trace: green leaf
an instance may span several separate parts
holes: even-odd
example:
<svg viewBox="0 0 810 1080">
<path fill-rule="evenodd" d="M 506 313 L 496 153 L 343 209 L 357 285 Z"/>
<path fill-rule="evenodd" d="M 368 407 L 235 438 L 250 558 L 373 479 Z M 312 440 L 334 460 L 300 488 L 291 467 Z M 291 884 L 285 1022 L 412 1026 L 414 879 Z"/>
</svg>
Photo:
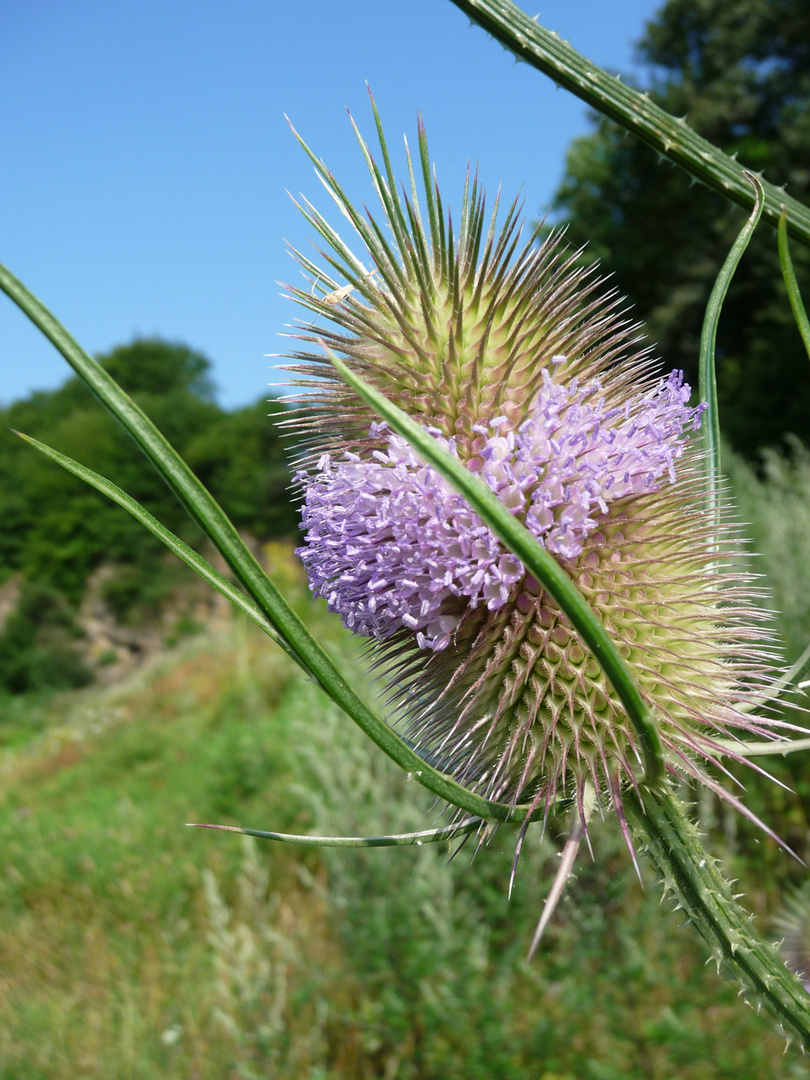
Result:
<svg viewBox="0 0 810 1080">
<path fill-rule="evenodd" d="M 654 718 L 616 646 L 565 571 L 531 534 L 500 502 L 488 486 L 443 448 L 415 421 L 376 390 L 330 352 L 330 361 L 341 376 L 390 426 L 395 432 L 407 440 L 467 501 L 483 520 L 532 573 L 559 605 L 588 646 L 608 677 L 621 700 L 634 727 L 642 750 L 646 784 L 653 786 L 663 777 L 663 759 L 660 738 Z"/>
<path fill-rule="evenodd" d="M 789 690 L 795 686 L 805 692 L 807 684 L 800 681 L 810 672 L 810 644 L 808 644 L 800 656 L 786 673 L 763 694 L 754 701 L 741 704 L 736 707 L 742 712 L 751 712 L 761 708 L 769 703 L 778 701 L 785 691 Z"/>
<path fill-rule="evenodd" d="M 477 818 L 431 830 L 402 834 L 395 834 L 367 837 L 327 837 L 280 833 L 232 826 L 212 824 L 188 823 L 188 827 L 211 829 L 231 832 L 303 846 L 320 847 L 356 847 L 421 846 L 425 844 L 449 840 L 466 835 L 482 825 L 482 819 Z"/>
<path fill-rule="evenodd" d="M 139 503 L 110 481 L 72 459 L 35 439 L 20 432 L 15 432 L 21 439 L 116 503 L 128 512 L 184 562 L 251 619 L 298 663 L 299 658 L 264 615 L 254 602 L 225 578 L 201 556 L 165 527 Z"/>
<path fill-rule="evenodd" d="M 715 364 L 715 356 L 717 329 L 722 306 L 732 279 L 741 258 L 760 219 L 763 208 L 763 189 L 760 180 L 751 173 L 744 173 L 755 192 L 755 207 L 738 235 L 714 284 L 707 307 L 701 334 L 699 365 L 699 400 L 707 404 L 706 417 L 702 425 L 702 437 L 706 451 L 708 491 L 707 507 L 716 533 L 719 525 L 719 512 L 721 500 L 721 447 Z"/>
<path fill-rule="evenodd" d="M 721 752 L 726 753 L 735 758 L 745 758 L 767 756 L 786 757 L 792 753 L 810 751 L 810 738 L 803 739 L 788 739 L 772 741 L 750 742 L 743 742 L 731 740 L 716 740 L 713 749 L 717 747 Z"/>
<path fill-rule="evenodd" d="M 810 358 L 810 323 L 801 296 L 788 246 L 787 223 L 787 211 L 784 207 L 778 223 L 778 246 L 780 263 L 791 307 L 806 350 Z"/>
</svg>

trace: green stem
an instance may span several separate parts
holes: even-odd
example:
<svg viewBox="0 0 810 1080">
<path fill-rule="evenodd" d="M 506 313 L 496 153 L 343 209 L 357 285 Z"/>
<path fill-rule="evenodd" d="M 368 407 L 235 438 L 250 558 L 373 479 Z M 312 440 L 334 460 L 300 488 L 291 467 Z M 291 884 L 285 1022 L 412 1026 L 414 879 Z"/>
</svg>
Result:
<svg viewBox="0 0 810 1080">
<path fill-rule="evenodd" d="M 616 122 L 710 188 L 746 209 L 751 208 L 754 202 L 750 186 L 745 179 L 743 166 L 690 129 L 684 118 L 675 118 L 653 103 L 648 96 L 633 89 L 588 60 L 555 34 L 543 28 L 510 0 L 451 0 L 455 5 L 521 60 L 538 69 L 598 111 Z M 772 184 L 763 181 L 765 218 L 776 228 L 783 206 L 787 211 L 789 232 L 810 247 L 810 210 Z"/>
<path fill-rule="evenodd" d="M 682 804 L 667 792 L 645 792 L 642 806 L 635 794 L 623 795 L 624 807 L 636 835 L 644 838 L 648 853 L 662 877 L 665 889 L 673 894 L 707 943 L 716 962 L 737 979 L 749 998 L 766 1006 L 784 1029 L 789 1039 L 797 1036 L 804 1051 L 810 1048 L 810 997 L 797 978 L 790 973 L 775 946 L 764 940 L 754 927 L 751 917 L 739 906 L 713 858 L 702 847 L 697 830 L 687 819 Z"/>
</svg>

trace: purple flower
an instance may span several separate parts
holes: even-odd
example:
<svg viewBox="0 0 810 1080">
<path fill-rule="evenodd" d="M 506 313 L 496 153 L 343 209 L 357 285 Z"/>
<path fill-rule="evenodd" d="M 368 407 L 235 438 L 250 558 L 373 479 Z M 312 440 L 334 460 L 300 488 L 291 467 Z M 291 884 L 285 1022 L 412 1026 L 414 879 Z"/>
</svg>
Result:
<svg viewBox="0 0 810 1080">
<path fill-rule="evenodd" d="M 458 238 L 445 220 L 420 127 L 425 206 L 420 205 L 409 157 L 410 194 L 397 195 L 386 150 L 383 173 L 366 151 L 386 219 L 382 226 L 356 212 L 324 165 L 315 161 L 321 177 L 366 247 L 361 260 L 315 210 L 304 212 L 331 250 L 327 258 L 349 284 L 333 279 L 301 255 L 310 284 L 290 294 L 322 322 L 300 327 L 304 348 L 293 354 L 301 387 L 300 408 L 291 428 L 298 437 L 305 542 L 300 551 L 312 585 L 350 629 L 370 641 L 370 660 L 386 686 L 392 722 L 422 754 L 460 782 L 491 799 L 553 807 L 560 796 L 573 797 L 584 816 L 587 788 L 622 817 L 622 786 L 636 784 L 640 755 L 635 733 L 612 687 L 561 609 L 458 495 L 403 440 L 391 433 L 339 379 L 323 353 L 324 344 L 413 417 L 487 484 L 565 569 L 617 644 L 659 723 L 668 772 L 698 779 L 750 816 L 713 775 L 729 736 L 779 737 L 781 724 L 750 707 L 772 684 L 775 649 L 757 611 L 757 593 L 734 555 L 741 541 L 725 516 L 718 531 L 708 512 L 698 429 L 702 407 L 689 407 L 689 389 L 677 371 L 664 378 L 616 299 L 556 236 L 521 246 L 515 205 L 497 228 L 498 205 L 488 222 L 476 180 L 467 183 Z"/>
<path fill-rule="evenodd" d="M 465 611 L 484 606 L 492 612 L 520 599 L 512 595 L 527 573 L 519 560 L 507 551 L 460 496 L 398 436 L 386 433 L 387 450 L 375 450 L 368 460 L 349 452 L 336 464 L 325 454 L 314 475 L 298 474 L 305 493 L 302 523 L 306 529 L 306 546 L 300 549 L 314 595 L 323 596 L 351 631 L 383 641 L 402 630 L 413 633 L 419 648 L 441 650 L 448 646 Z M 480 473 L 500 499 L 552 553 L 569 560 L 581 555 L 585 539 L 596 531 L 611 502 L 657 490 L 663 481 L 675 481 L 674 462 L 683 454 L 682 432 L 698 427 L 701 410 L 686 407 L 690 389 L 684 386 L 681 373 L 673 373 L 651 392 L 622 407 L 606 408 L 599 380 L 581 386 L 553 381 L 547 372 L 534 409 L 517 430 L 511 430 L 502 416 L 477 427 L 468 468 Z M 566 357 L 556 356 L 555 375 L 564 377 Z M 455 440 L 437 437 L 444 448 L 456 452 Z M 371 438 L 384 434 L 385 425 L 372 425 Z"/>
</svg>

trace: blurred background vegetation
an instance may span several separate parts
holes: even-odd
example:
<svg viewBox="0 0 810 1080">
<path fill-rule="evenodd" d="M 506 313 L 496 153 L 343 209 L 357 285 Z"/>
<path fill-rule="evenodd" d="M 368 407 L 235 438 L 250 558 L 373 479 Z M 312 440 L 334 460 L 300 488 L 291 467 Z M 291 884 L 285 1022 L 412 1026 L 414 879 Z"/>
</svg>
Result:
<svg viewBox="0 0 810 1080">
<path fill-rule="evenodd" d="M 584 853 L 537 958 L 526 964 L 526 950 L 555 870 L 566 822 L 551 819 L 545 836 L 530 830 L 512 899 L 505 895 L 516 836 L 508 827 L 475 856 L 470 843 L 451 860 L 448 846 L 318 851 L 182 827 L 187 820 L 326 834 L 372 834 L 430 827 L 437 817 L 428 795 L 381 755 L 265 637 L 239 620 L 221 633 L 188 639 L 112 687 L 90 687 L 32 701 L 18 696 L 0 729 L 7 744 L 0 760 L 0 1079 L 5 1080 L 187 1080 L 391 1078 L 395 1080 L 729 1080 L 783 1080 L 809 1076 L 805 1061 L 719 978 L 693 932 L 666 904 L 643 860 L 645 887 L 640 887 L 619 834 L 609 819 L 592 829 L 594 860 Z M 804 871 L 745 822 L 705 801 L 700 810 L 711 832 L 710 847 L 746 891 L 766 927 Z M 358 687 L 368 687 L 355 652 L 338 625 L 308 598 L 289 575 L 296 607 Z M 747 800 L 779 831 L 807 836 L 803 797 L 748 778 Z"/>
<path fill-rule="evenodd" d="M 515 836 L 506 828 L 473 860 L 470 845 L 450 862 L 446 847 L 324 852 L 241 842 L 231 835 L 183 831 L 184 821 L 208 821 L 321 833 L 376 833 L 428 827 L 435 819 L 424 793 L 389 764 L 258 631 L 206 608 L 188 575 L 127 515 L 20 443 L 9 427 L 38 437 L 115 481 L 194 547 L 205 541 L 143 457 L 76 378 L 60 388 L 7 406 L 0 421 L 0 1080 L 262 1077 L 593 1080 L 762 1080 L 810 1076 L 810 1071 L 712 971 L 691 932 L 661 908 L 652 877 L 640 888 L 610 821 L 594 829 L 594 862 L 584 857 L 534 964 L 523 959 L 555 866 L 563 822 L 551 821 L 546 837 L 531 834 L 512 900 L 505 893 Z M 733 498 L 754 548 L 789 662 L 810 640 L 810 371 L 781 286 L 772 232 L 761 229 L 735 278 L 720 327 L 718 376 Z M 702 306 L 743 215 L 604 122 L 571 149 L 555 212 L 635 304 L 670 367 L 683 367 L 694 386 Z M 810 192 L 810 11 L 802 0 L 668 0 L 642 41 L 653 96 L 709 138 L 806 200 Z M 217 406 L 204 355 L 183 345 L 139 339 L 99 359 L 153 418 L 214 494 L 351 677 L 367 689 L 354 649 L 335 622 L 310 601 L 292 552 L 297 530 L 275 400 L 227 413 Z M 695 800 L 711 851 L 721 855 L 767 927 L 807 872 L 716 799 L 687 791 Z M 799 756 L 760 762 L 784 784 L 735 768 L 751 809 L 807 859 L 810 770 Z M 810 295 L 810 255 L 797 247 L 793 253 L 806 298 Z"/>
<path fill-rule="evenodd" d="M 78 617 L 90 574 L 104 566 L 99 600 L 115 623 L 149 622 L 184 578 L 176 560 L 132 518 L 78 480 L 31 451 L 9 429 L 18 429 L 47 443 L 114 481 L 186 542 L 199 548 L 205 539 L 146 458 L 76 376 L 56 391 L 38 392 L 0 411 L 0 591 L 5 586 L 5 619 L 0 618 L 0 695 L 84 685 L 93 678 L 93 665 L 87 663 L 87 628 Z M 285 408 L 273 399 L 227 413 L 215 403 L 207 358 L 188 347 L 155 340 L 138 340 L 97 358 L 154 421 L 222 505 L 240 530 L 255 541 L 295 537 L 297 516 L 288 490 L 291 479 L 278 427 Z"/>
</svg>

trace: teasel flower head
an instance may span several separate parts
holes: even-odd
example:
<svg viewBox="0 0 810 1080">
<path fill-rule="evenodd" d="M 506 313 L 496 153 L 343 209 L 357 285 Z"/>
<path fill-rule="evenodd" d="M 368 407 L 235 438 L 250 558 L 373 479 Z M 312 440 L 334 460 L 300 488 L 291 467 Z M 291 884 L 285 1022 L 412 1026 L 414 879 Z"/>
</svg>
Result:
<svg viewBox="0 0 810 1080">
<path fill-rule="evenodd" d="M 444 211 L 420 120 L 418 142 L 422 192 L 406 142 L 408 184 L 399 190 L 375 108 L 382 155 L 379 165 L 357 133 L 383 212 L 381 220 L 355 209 L 330 171 L 302 144 L 360 248 L 352 247 L 308 201 L 301 208 L 325 244 L 322 265 L 295 253 L 309 281 L 288 291 L 313 317 L 294 334 L 304 345 L 291 354 L 300 402 L 294 419 L 305 541 L 300 551 L 313 589 L 368 646 L 368 658 L 385 686 L 392 724 L 430 762 L 471 790 L 499 802 L 553 811 L 559 800 L 572 799 L 584 821 L 590 805 L 612 803 L 624 828 L 622 789 L 638 786 L 641 757 L 637 736 L 615 691 L 566 615 L 453 488 L 400 437 L 392 432 L 335 373 L 329 351 L 423 426 L 446 449 L 480 477 L 566 571 L 616 643 L 658 721 L 667 771 L 705 783 L 748 816 L 752 814 L 714 776 L 729 742 L 749 736 L 777 738 L 781 724 L 749 708 L 771 686 L 774 652 L 750 579 L 733 555 L 738 540 L 728 519 L 721 522 L 721 544 L 706 508 L 704 470 L 698 437 L 701 414 L 679 372 L 663 374 L 618 298 L 559 236 L 522 238 L 517 202 L 508 207 L 499 225 L 499 199 L 489 215 L 476 177 L 466 176 L 458 232 Z"/>
</svg>

